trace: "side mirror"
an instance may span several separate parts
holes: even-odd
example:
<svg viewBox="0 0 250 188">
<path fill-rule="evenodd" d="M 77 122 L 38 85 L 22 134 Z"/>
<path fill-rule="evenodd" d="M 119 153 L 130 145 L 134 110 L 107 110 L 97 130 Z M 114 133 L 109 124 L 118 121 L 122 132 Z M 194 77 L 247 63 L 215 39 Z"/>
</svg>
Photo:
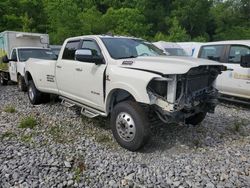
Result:
<svg viewBox="0 0 250 188">
<path fill-rule="evenodd" d="M 75 56 L 75 60 L 83 62 L 87 62 L 94 63 L 97 65 L 102 64 L 104 64 L 104 59 L 100 56 L 98 56 L 96 51 L 95 50 L 87 49 L 78 49 L 77 51 L 76 49 Z"/>
<path fill-rule="evenodd" d="M 242 55 L 240 65 L 245 68 L 250 68 L 250 54 L 244 56 L 243 57 Z"/>
<path fill-rule="evenodd" d="M 5 63 L 9 63 L 10 60 L 9 60 L 7 55 L 4 55 L 2 58 L 2 62 Z"/>
</svg>

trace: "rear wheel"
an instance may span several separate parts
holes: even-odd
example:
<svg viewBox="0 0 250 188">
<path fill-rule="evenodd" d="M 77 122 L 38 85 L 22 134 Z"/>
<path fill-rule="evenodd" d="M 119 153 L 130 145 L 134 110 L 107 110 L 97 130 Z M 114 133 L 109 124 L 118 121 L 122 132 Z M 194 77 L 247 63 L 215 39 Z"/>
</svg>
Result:
<svg viewBox="0 0 250 188">
<path fill-rule="evenodd" d="M 35 86 L 34 82 L 31 79 L 28 84 L 28 96 L 31 103 L 31 104 L 35 105 L 37 104 L 41 104 L 42 102 L 42 92 L 41 92 L 38 90 L 37 89 Z"/>
<path fill-rule="evenodd" d="M 202 112 L 198 113 L 188 118 L 187 117 L 185 122 L 186 124 L 197 125 L 199 124 L 205 119 L 207 112 Z"/>
<path fill-rule="evenodd" d="M 119 144 L 123 147 L 131 151 L 135 151 L 141 148 L 141 147 L 145 145 L 149 138 L 149 123 L 146 114 L 143 109 L 137 102 L 130 101 L 126 101 L 120 103 L 115 106 L 113 111 L 111 115 L 111 127 L 114 137 Z"/>
<path fill-rule="evenodd" d="M 0 73 L 0 84 L 4 86 L 5 85 L 7 85 L 8 81 L 9 80 L 4 79 L 4 75 L 3 74 L 5 73 Z"/>
<path fill-rule="evenodd" d="M 24 79 L 21 75 L 18 75 L 18 89 L 21 91 L 25 91 L 23 92 L 27 91 L 27 87 Z"/>
</svg>

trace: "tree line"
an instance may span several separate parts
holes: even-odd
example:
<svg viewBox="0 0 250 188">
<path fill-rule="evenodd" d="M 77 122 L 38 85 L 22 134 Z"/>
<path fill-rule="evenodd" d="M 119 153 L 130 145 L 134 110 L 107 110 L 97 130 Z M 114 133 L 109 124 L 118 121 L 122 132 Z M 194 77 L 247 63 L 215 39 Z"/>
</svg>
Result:
<svg viewBox="0 0 250 188">
<path fill-rule="evenodd" d="M 9 30 L 48 33 L 53 44 L 61 44 L 67 38 L 73 36 L 92 34 L 103 34 L 110 32 L 120 35 L 127 35 L 139 37 L 152 41 L 157 41 L 161 40 L 170 41 L 199 41 L 203 42 L 207 41 L 241 39 L 250 39 L 250 0 L 1 0 L 0 5 L 0 31 Z"/>
</svg>

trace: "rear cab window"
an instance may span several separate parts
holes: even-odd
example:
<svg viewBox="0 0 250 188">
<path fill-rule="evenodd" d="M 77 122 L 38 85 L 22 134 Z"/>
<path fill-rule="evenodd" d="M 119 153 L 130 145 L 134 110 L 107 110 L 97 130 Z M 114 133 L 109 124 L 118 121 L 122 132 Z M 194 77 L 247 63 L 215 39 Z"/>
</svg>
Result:
<svg viewBox="0 0 250 188">
<path fill-rule="evenodd" d="M 223 56 L 224 45 L 211 45 L 207 46 L 202 46 L 200 51 L 199 54 L 199 58 L 202 58 L 211 60 L 219 62 L 222 62 L 222 54 Z"/>
</svg>

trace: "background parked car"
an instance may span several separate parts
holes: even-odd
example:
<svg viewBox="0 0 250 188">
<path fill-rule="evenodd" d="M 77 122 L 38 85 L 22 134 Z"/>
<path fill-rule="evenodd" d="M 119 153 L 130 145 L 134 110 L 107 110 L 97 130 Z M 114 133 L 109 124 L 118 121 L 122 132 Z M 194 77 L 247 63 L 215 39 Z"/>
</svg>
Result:
<svg viewBox="0 0 250 188">
<path fill-rule="evenodd" d="M 177 42 L 177 43 L 180 47 L 184 49 L 184 50 L 188 56 L 193 56 L 195 52 L 195 51 L 199 50 L 200 46 L 204 44 L 205 43 L 195 42 Z"/>
<path fill-rule="evenodd" d="M 216 88 L 223 94 L 242 98 L 246 99 L 250 99 L 250 69 L 249 65 L 250 61 L 249 59 L 250 55 L 250 40 L 241 40 L 237 41 L 224 41 L 207 43 L 201 46 L 200 49 L 195 52 L 194 57 L 208 59 L 216 61 L 222 63 L 228 67 L 232 71 L 226 71 L 219 75 L 216 81 Z"/>
<path fill-rule="evenodd" d="M 181 46 L 176 43 L 172 42 L 158 41 L 160 42 L 154 42 L 153 44 L 160 49 L 164 51 L 164 53 L 170 56 L 188 56 L 187 54 Z"/>
<path fill-rule="evenodd" d="M 21 48 L 27 48 L 25 47 L 34 48 L 38 48 L 36 47 L 43 48 L 47 48 L 49 44 L 49 38 L 48 34 L 34 33 L 21 32 L 9 31 L 5 31 L 0 33 L 0 62 L 2 62 L 2 57 L 6 56 L 4 58 L 6 62 L 10 62 L 8 67 L 7 63 L 6 65 L 1 63 L 0 70 L 0 84 L 2 85 L 6 85 L 10 79 L 11 80 L 15 82 L 16 82 L 20 81 L 21 77 L 19 76 L 23 77 L 24 67 L 23 63 L 19 63 L 18 52 Z M 26 52 L 26 56 L 34 57 L 34 55 L 30 54 L 29 56 Z M 25 61 L 20 61 L 23 62 Z"/>
</svg>

